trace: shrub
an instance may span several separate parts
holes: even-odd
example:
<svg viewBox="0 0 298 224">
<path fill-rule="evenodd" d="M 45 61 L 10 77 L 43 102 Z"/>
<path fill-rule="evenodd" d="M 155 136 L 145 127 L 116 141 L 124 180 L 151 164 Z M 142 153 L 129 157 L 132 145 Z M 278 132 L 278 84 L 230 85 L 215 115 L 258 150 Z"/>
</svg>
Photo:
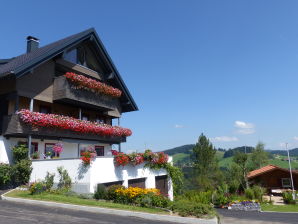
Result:
<svg viewBox="0 0 298 224">
<path fill-rule="evenodd" d="M 114 185 L 110 186 L 107 188 L 106 197 L 107 200 L 113 200 L 113 201 L 117 199 L 117 193 L 115 192 L 117 188 L 118 189 L 120 188 L 124 189 L 125 187 L 121 185 Z"/>
<path fill-rule="evenodd" d="M 81 193 L 83 194 L 79 194 L 78 197 L 82 199 L 92 199 L 93 198 L 93 194 L 89 193 Z"/>
<path fill-rule="evenodd" d="M 50 191 L 53 186 L 54 182 L 54 178 L 55 174 L 50 174 L 48 171 L 47 173 L 44 181 L 45 187 L 46 185 L 46 190 L 49 191 Z"/>
<path fill-rule="evenodd" d="M 4 187 L 10 184 L 11 180 L 11 176 L 12 170 L 10 165 L 8 164 L 0 163 L 0 188 L 3 187 Z"/>
<path fill-rule="evenodd" d="M 199 218 L 208 215 L 214 215 L 214 211 L 212 206 L 210 204 L 194 203 L 188 200 L 184 200 L 178 200 L 173 203 L 173 205 L 172 210 L 182 216 L 194 216 Z"/>
<path fill-rule="evenodd" d="M 193 202 L 207 204 L 211 203 L 212 199 L 212 191 L 203 192 L 199 191 L 191 190 L 186 192 L 181 196 L 177 198 L 179 198 L 183 199 L 183 198 Z"/>
<path fill-rule="evenodd" d="M 29 181 L 32 170 L 32 166 L 31 168 L 32 163 L 30 160 L 24 159 L 19 161 L 14 165 L 12 167 L 12 175 L 14 184 L 18 185 L 27 184 Z"/>
<path fill-rule="evenodd" d="M 62 167 L 58 167 L 57 170 L 59 174 L 60 177 L 58 185 L 58 188 L 70 189 L 71 187 L 72 181 L 67 171 L 67 170 Z"/>
<path fill-rule="evenodd" d="M 31 195 L 38 194 L 42 193 L 42 192 L 46 191 L 46 187 L 44 183 L 45 182 L 35 182 L 31 184 L 29 188 L 29 191 Z"/>
<path fill-rule="evenodd" d="M 102 184 L 98 184 L 97 187 L 97 189 L 95 193 L 94 194 L 94 198 L 98 200 L 99 199 L 105 199 L 107 194 L 107 190 L 105 186 Z"/>
<path fill-rule="evenodd" d="M 171 201 L 166 197 L 160 194 L 150 193 L 146 194 L 142 194 L 138 196 L 134 199 L 134 203 L 137 205 L 144 207 L 151 207 L 168 208 L 171 203 Z"/>
<path fill-rule="evenodd" d="M 254 199 L 256 199 L 260 201 L 261 203 L 263 200 L 263 195 L 264 195 L 266 191 L 265 188 L 259 187 L 261 186 L 254 185 L 252 188 L 254 195 Z"/>
<path fill-rule="evenodd" d="M 22 145 L 18 145 L 12 148 L 13 156 L 15 163 L 20 162 L 22 160 L 28 159 L 28 149 L 26 145 L 20 144 Z"/>
<path fill-rule="evenodd" d="M 218 206 L 222 206 L 227 204 L 229 202 L 229 198 L 227 196 L 226 197 L 224 193 L 216 191 L 216 192 L 213 193 L 213 201 L 212 201 L 214 205 Z"/>
<path fill-rule="evenodd" d="M 283 199 L 285 204 L 296 204 L 296 202 L 294 198 L 293 197 L 293 193 L 290 191 L 286 191 L 288 192 L 284 192 L 282 195 Z"/>
<path fill-rule="evenodd" d="M 254 193 L 253 189 L 249 188 L 245 189 L 245 192 L 244 192 L 247 199 L 251 199 L 250 200 L 254 199 L 255 195 L 254 197 Z"/>
</svg>

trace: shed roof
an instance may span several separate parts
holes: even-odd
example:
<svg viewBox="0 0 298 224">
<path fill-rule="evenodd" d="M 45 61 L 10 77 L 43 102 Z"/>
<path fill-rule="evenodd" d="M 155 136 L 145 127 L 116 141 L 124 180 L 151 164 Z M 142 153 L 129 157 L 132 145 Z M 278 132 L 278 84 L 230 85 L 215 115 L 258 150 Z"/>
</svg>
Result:
<svg viewBox="0 0 298 224">
<path fill-rule="evenodd" d="M 254 170 L 248 173 L 247 178 L 249 179 L 263 174 L 266 173 L 270 172 L 274 170 L 281 170 L 286 172 L 290 172 L 288 171 L 290 170 L 286 169 L 273 165 L 269 164 L 269 165 L 263 167 L 259 169 Z M 297 171 L 293 171 L 294 174 L 298 174 L 298 172 Z"/>
</svg>

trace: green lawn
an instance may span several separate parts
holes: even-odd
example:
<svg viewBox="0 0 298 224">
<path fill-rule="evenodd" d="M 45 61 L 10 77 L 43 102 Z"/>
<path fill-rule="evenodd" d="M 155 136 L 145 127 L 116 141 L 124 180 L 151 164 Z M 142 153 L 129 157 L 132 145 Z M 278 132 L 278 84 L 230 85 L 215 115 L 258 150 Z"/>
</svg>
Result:
<svg viewBox="0 0 298 224">
<path fill-rule="evenodd" d="M 266 211 L 281 212 L 298 212 L 298 204 L 294 205 L 273 205 L 267 204 L 263 204 L 261 205 L 262 211 Z"/>
<path fill-rule="evenodd" d="M 91 199 L 82 199 L 76 196 L 68 196 L 61 194 L 56 194 L 44 192 L 42 194 L 30 195 L 28 191 L 21 191 L 15 190 L 5 195 L 5 196 L 12 197 L 31 199 L 35 200 L 48 201 L 59 202 L 69 204 L 71 204 L 89 206 L 93 206 L 116 209 L 125 210 L 144 212 L 151 213 L 165 214 L 169 214 L 169 213 L 161 209 L 153 208 L 147 208 L 128 205 L 113 203 L 114 202 L 99 201 Z"/>
<path fill-rule="evenodd" d="M 190 156 L 188 155 L 190 154 L 182 153 L 178 153 L 174 155 L 173 156 L 173 162 L 176 163 L 178 161 L 180 161 Z"/>
</svg>

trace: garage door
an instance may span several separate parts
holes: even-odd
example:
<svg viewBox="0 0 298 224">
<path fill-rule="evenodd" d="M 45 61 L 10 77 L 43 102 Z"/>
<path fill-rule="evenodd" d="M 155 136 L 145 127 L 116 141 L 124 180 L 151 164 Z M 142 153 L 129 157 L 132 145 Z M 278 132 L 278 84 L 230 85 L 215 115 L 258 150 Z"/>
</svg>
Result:
<svg viewBox="0 0 298 224">
<path fill-rule="evenodd" d="M 161 194 L 166 195 L 168 194 L 168 180 L 167 175 L 162 175 L 164 176 L 156 176 L 155 178 L 156 188 L 160 190 Z"/>
<path fill-rule="evenodd" d="M 128 180 L 128 186 L 130 187 L 134 187 L 145 188 L 145 178 L 140 178 L 136 179 L 132 179 Z"/>
</svg>

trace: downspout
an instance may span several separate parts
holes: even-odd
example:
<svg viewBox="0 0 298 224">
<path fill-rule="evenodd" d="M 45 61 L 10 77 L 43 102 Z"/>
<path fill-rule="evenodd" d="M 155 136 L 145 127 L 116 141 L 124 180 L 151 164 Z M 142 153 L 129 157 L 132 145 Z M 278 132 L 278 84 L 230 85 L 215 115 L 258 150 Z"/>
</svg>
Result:
<svg viewBox="0 0 298 224">
<path fill-rule="evenodd" d="M 32 137 L 30 133 L 28 136 L 28 157 L 30 160 L 31 151 Z M 33 112 L 34 99 L 32 97 L 30 100 L 30 104 L 29 108 L 30 112 Z"/>
</svg>

